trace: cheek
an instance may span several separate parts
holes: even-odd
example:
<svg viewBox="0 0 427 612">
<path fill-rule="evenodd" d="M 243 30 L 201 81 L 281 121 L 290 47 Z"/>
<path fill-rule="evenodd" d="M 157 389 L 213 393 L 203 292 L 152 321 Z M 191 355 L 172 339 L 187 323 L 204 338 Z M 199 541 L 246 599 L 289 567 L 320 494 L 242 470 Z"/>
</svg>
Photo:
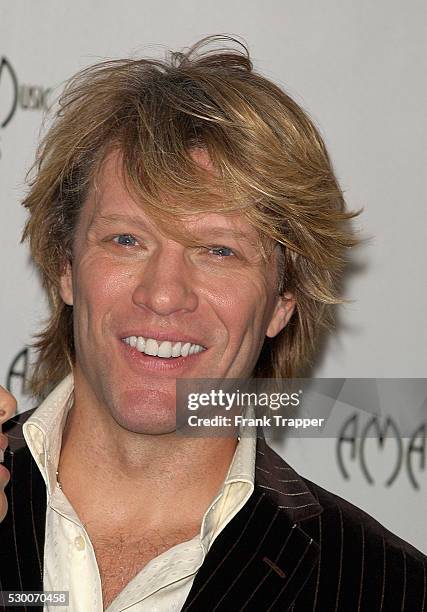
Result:
<svg viewBox="0 0 427 612">
<path fill-rule="evenodd" d="M 263 342 L 263 332 L 266 325 L 268 305 L 267 300 L 267 293 L 263 283 L 242 279 L 238 283 L 235 278 L 225 286 L 210 293 L 209 300 L 227 333 L 229 342 L 234 348 L 238 348 L 246 341 L 254 345 L 254 337 L 261 336 Z"/>
<path fill-rule="evenodd" d="M 115 267 L 109 262 L 101 258 L 97 259 L 88 257 L 80 262 L 74 283 L 76 288 L 74 299 L 75 316 L 82 320 L 86 317 L 88 328 L 98 322 L 102 323 L 105 316 L 114 309 L 115 305 L 121 305 L 130 293 L 130 280 L 129 275 Z"/>
</svg>

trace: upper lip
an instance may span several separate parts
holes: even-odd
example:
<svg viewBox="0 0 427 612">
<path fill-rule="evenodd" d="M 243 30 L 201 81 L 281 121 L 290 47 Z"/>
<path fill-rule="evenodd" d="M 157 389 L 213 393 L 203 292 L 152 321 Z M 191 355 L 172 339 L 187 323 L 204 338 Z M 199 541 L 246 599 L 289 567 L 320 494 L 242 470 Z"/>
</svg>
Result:
<svg viewBox="0 0 427 612">
<path fill-rule="evenodd" d="M 160 341 L 183 342 L 188 342 L 192 344 L 196 344 L 202 346 L 206 349 L 206 345 L 198 339 L 193 336 L 180 332 L 174 330 L 166 331 L 144 330 L 131 330 L 120 334 L 121 339 L 133 336 L 140 336 L 146 339 L 151 338 Z"/>
</svg>

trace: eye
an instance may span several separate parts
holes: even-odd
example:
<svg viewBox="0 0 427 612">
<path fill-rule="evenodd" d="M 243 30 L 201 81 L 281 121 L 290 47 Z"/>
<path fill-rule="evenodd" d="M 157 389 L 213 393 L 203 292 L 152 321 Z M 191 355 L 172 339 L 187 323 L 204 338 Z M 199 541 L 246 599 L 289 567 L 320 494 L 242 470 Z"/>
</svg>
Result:
<svg viewBox="0 0 427 612">
<path fill-rule="evenodd" d="M 137 241 L 134 236 L 133 236 L 129 234 L 121 234 L 113 237 L 113 242 L 121 246 L 135 246 L 137 243 Z"/>
<path fill-rule="evenodd" d="M 233 256 L 234 254 L 233 250 L 231 248 L 224 246 L 214 246 L 209 248 L 209 252 L 210 252 L 220 257 L 226 257 Z"/>
</svg>

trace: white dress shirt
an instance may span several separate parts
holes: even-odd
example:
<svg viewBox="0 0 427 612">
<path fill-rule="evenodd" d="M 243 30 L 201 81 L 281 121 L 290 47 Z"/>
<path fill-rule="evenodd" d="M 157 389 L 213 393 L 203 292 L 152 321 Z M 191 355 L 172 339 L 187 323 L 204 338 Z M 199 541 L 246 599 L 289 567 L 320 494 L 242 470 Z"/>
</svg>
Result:
<svg viewBox="0 0 427 612">
<path fill-rule="evenodd" d="M 46 526 L 44 557 L 44 590 L 69 591 L 69 612 L 100 612 L 104 610 L 100 574 L 92 544 L 86 531 L 75 511 L 57 483 L 56 473 L 60 455 L 63 429 L 73 402 L 73 378 L 70 373 L 52 392 L 23 425 L 23 434 L 34 459 L 46 483 L 47 491 Z M 172 612 L 181 610 L 190 590 L 196 573 L 202 564 L 208 551 L 218 535 L 248 500 L 254 489 L 256 437 L 243 435 L 237 445 L 235 453 L 221 490 L 204 515 L 199 534 L 192 539 L 178 544 L 151 560 L 124 588 L 108 606 L 107 612 Z M 56 606 L 48 609 L 57 612 L 64 608 Z"/>
</svg>

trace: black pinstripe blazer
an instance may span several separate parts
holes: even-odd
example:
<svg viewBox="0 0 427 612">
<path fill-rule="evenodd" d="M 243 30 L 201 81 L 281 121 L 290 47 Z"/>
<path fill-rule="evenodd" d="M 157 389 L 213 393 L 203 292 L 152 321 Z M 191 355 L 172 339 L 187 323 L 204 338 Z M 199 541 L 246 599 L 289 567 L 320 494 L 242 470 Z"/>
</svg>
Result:
<svg viewBox="0 0 427 612">
<path fill-rule="evenodd" d="M 427 608 L 427 557 L 387 530 L 371 517 L 351 504 L 301 477 L 259 438 L 257 444 L 256 481 L 253 495 L 215 541 L 196 577 L 183 608 L 184 612 L 268 612 L 312 612 L 375 612 L 421 612 Z M 14 417 L 3 429 L 9 434 L 11 453 L 7 454 L 5 463 L 11 472 L 11 480 L 6 489 L 9 501 L 9 513 L 0 528 L 0 590 L 43 590 L 43 552 L 45 533 L 46 493 L 45 484 L 22 436 L 22 424 L 32 411 Z"/>
</svg>

